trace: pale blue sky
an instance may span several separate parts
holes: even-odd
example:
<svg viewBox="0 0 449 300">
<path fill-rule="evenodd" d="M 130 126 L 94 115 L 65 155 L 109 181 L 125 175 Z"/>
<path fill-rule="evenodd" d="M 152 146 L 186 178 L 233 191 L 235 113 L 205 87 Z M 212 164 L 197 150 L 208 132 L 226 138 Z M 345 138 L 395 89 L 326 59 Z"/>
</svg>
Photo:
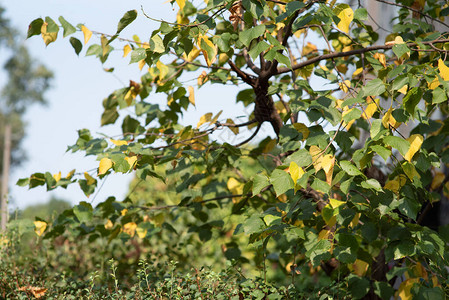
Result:
<svg viewBox="0 0 449 300">
<path fill-rule="evenodd" d="M 112 135 L 121 134 L 120 126 L 100 128 L 100 119 L 102 112 L 102 100 L 115 90 L 128 84 L 130 78 L 138 82 L 141 74 L 136 64 L 128 65 L 129 57 L 123 60 L 121 50 L 114 53 L 104 67 L 115 67 L 114 75 L 104 72 L 101 64 L 95 57 L 84 57 L 85 48 L 78 58 L 67 39 L 63 39 L 61 31 L 56 42 L 46 47 L 39 35 L 25 41 L 33 56 L 48 66 L 56 74 L 52 89 L 46 94 L 50 104 L 44 107 L 32 106 L 26 116 L 27 126 L 27 136 L 23 144 L 29 158 L 20 168 L 15 169 L 11 177 L 10 191 L 11 207 L 23 207 L 29 204 L 44 202 L 53 196 L 69 200 L 74 203 L 92 200 L 87 199 L 76 184 L 66 190 L 60 189 L 47 193 L 43 187 L 28 190 L 14 185 L 18 178 L 27 177 L 32 173 L 49 171 L 55 174 L 61 170 L 64 177 L 71 169 L 76 168 L 77 172 L 89 170 L 99 165 L 92 157 L 85 158 L 82 154 L 65 153 L 67 146 L 75 143 L 78 129 L 87 128 L 93 133 L 98 132 Z M 49 0 L 29 1 L 7 1 L 1 2 L 14 26 L 19 29 L 24 37 L 29 23 L 36 18 L 49 16 L 55 20 L 61 15 L 74 25 L 82 23 L 91 30 L 107 33 L 115 33 L 118 22 L 125 12 L 131 9 L 137 9 L 139 13 L 138 19 L 121 33 L 123 37 L 131 38 L 133 34 L 138 34 L 145 41 L 152 31 L 157 28 L 158 24 L 145 18 L 140 11 L 141 4 L 149 16 L 173 21 L 175 14 L 170 4 L 163 0 L 139 1 L 82 0 L 72 1 Z M 194 125 L 204 113 L 224 108 L 223 117 L 235 116 L 235 97 L 236 89 L 222 87 L 196 89 L 197 109 L 190 111 L 183 121 Z M 130 175 L 115 175 L 109 177 L 95 200 L 95 204 L 112 194 L 120 200 L 127 192 Z M 150 101 L 164 102 L 162 98 L 152 95 Z M 93 35 L 91 42 L 98 42 Z"/>
</svg>

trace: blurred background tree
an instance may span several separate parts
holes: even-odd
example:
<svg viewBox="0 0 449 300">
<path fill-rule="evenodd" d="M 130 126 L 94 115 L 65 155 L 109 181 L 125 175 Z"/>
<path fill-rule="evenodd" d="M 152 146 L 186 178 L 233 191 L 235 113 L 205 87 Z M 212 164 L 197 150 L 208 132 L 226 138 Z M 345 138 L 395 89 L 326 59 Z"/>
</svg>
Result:
<svg viewBox="0 0 449 300">
<path fill-rule="evenodd" d="M 7 208 L 8 180 L 10 171 L 9 165 L 16 166 L 25 160 L 25 153 L 21 147 L 20 143 L 24 137 L 25 129 L 25 124 L 23 116 L 29 106 L 34 103 L 45 104 L 45 99 L 44 95 L 50 86 L 50 83 L 53 76 L 52 72 L 32 58 L 27 50 L 23 45 L 23 39 L 11 25 L 10 20 L 5 17 L 5 9 L 0 7 L 0 48 L 7 53 L 5 61 L 3 65 L 6 77 L 6 84 L 1 88 L 0 97 L 0 167 L 3 171 L 1 177 L 1 229 L 5 230 L 8 212 Z"/>
</svg>

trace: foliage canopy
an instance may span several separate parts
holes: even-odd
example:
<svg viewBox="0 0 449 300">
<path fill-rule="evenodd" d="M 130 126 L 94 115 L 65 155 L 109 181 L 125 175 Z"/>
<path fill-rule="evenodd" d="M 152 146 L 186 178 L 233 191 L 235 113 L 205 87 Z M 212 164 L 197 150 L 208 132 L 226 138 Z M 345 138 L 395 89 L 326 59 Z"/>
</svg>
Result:
<svg viewBox="0 0 449 300">
<path fill-rule="evenodd" d="M 143 13 L 145 17 L 161 25 L 149 37 L 128 39 L 120 36 L 121 31 L 136 19 L 138 11 L 127 11 L 120 21 L 115 34 L 97 33 L 80 24 L 76 28 L 61 16 L 58 23 L 49 17 L 36 19 L 29 25 L 28 36 L 41 35 L 47 45 L 57 40 L 60 26 L 78 55 L 90 43 L 85 55 L 95 55 L 103 64 L 117 47 L 144 71 L 140 81 L 114 92 L 103 101 L 102 126 L 121 121 L 121 138 L 93 137 L 87 128 L 80 130 L 78 140 L 68 150 L 96 156 L 100 164 L 95 171 L 68 174 L 35 173 L 17 183 L 32 188 L 45 185 L 50 190 L 77 182 L 87 196 L 94 194 L 99 182 L 111 173 L 135 172 L 138 179 L 168 182 L 177 195 L 166 202 L 152 193 L 137 198 L 132 192 L 123 202 L 111 197 L 94 208 L 85 201 L 64 213 L 46 229 L 45 238 L 62 235 L 66 227 L 76 227 L 79 235 L 94 240 L 101 237 L 135 239 L 148 244 L 161 231 L 181 239 L 176 221 L 180 219 L 203 242 L 215 240 L 228 260 L 261 268 L 266 275 L 266 261 L 281 268 L 297 286 L 308 275 L 318 273 L 329 280 L 326 284 L 306 286 L 308 292 L 325 296 L 329 293 L 356 298 L 389 298 L 395 293 L 404 299 L 419 295 L 424 298 L 443 297 L 448 283 L 448 227 L 430 228 L 422 225 L 427 211 L 449 196 L 449 180 L 444 171 L 449 161 L 449 123 L 448 118 L 449 68 L 445 62 L 449 51 L 448 7 L 445 1 L 378 0 L 397 12 L 387 39 L 380 41 L 370 22 L 370 12 L 358 2 L 351 6 L 338 1 L 210 0 L 201 1 L 171 0 L 172 5 L 178 10 L 176 22 L 158 21 Z M 223 118 L 217 110 L 204 115 L 196 126 L 183 126 L 178 121 L 195 103 L 201 87 L 207 84 L 226 84 L 242 87 L 235 99 L 253 112 L 244 123 L 235 117 Z M 234 144 L 218 140 L 214 134 L 224 129 L 235 135 L 242 135 L 251 130 L 242 143 Z M 152 103 L 154 93 L 166 94 L 166 106 Z M 255 255 L 248 254 L 246 246 L 234 239 L 246 235 Z M 197 76 L 197 86 L 186 86 L 183 80 L 188 73 Z M 273 135 L 259 131 L 263 123 L 271 124 Z M 311 87 L 316 79 L 323 83 L 320 89 Z M 99 38 L 92 44 L 93 33 Z"/>
</svg>

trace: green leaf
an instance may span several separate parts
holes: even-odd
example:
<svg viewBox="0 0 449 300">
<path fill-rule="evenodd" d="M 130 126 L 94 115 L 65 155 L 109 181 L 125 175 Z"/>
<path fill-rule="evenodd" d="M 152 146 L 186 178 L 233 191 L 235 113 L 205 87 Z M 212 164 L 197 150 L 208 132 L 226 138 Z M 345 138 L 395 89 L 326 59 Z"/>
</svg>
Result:
<svg viewBox="0 0 449 300">
<path fill-rule="evenodd" d="M 432 92 L 432 104 L 436 104 L 444 102 L 448 100 L 448 98 L 447 94 L 442 88 L 438 87 L 436 87 Z"/>
<path fill-rule="evenodd" d="M 392 49 L 395 54 L 398 58 L 398 59 L 402 57 L 402 56 L 408 52 L 410 52 L 410 50 L 407 44 L 395 44 Z"/>
<path fill-rule="evenodd" d="M 376 78 L 368 82 L 364 88 L 363 86 L 363 90 L 364 96 L 376 96 L 380 95 L 386 91 L 385 85 L 381 79 Z"/>
<path fill-rule="evenodd" d="M 16 183 L 16 185 L 23 187 L 27 186 L 27 184 L 28 186 L 30 182 L 30 178 L 23 178 L 19 179 Z"/>
<path fill-rule="evenodd" d="M 150 50 L 157 53 L 164 53 L 165 51 L 165 47 L 162 38 L 158 35 L 157 34 L 153 36 L 152 37 L 150 40 Z"/>
<path fill-rule="evenodd" d="M 258 233 L 264 230 L 265 226 L 266 228 L 265 224 L 261 218 L 257 215 L 252 215 L 252 216 L 245 220 L 243 224 L 243 227 L 245 234 L 249 235 L 254 233 Z"/>
<path fill-rule="evenodd" d="M 372 178 L 365 181 L 361 182 L 361 186 L 366 189 L 373 189 L 380 192 L 382 191 L 382 188 L 379 182 L 375 179 Z"/>
<path fill-rule="evenodd" d="M 40 35 L 41 33 L 41 29 L 44 22 L 42 18 L 38 18 L 38 19 L 33 20 L 28 27 L 27 38 L 29 38 L 35 35 Z"/>
<path fill-rule="evenodd" d="M 97 56 L 101 56 L 103 51 L 101 45 L 95 44 L 93 44 L 88 48 L 86 52 L 86 56 L 90 56 L 93 55 Z"/>
<path fill-rule="evenodd" d="M 74 37 L 71 37 L 70 39 L 70 43 L 74 49 L 76 54 L 77 54 L 78 56 L 81 51 L 83 46 L 82 45 L 81 41 Z"/>
<path fill-rule="evenodd" d="M 312 183 L 311 186 L 312 188 L 316 190 L 324 193 L 328 193 L 330 189 L 331 188 L 329 184 L 323 181 L 318 178 L 315 178 Z"/>
<path fill-rule="evenodd" d="M 370 131 L 370 135 L 372 140 L 377 140 L 380 136 L 380 134 L 383 128 L 382 121 L 381 119 L 377 119 L 372 121 Z"/>
<path fill-rule="evenodd" d="M 415 246 L 413 242 L 413 241 L 407 239 L 403 239 L 399 241 L 394 241 L 389 243 L 385 251 L 386 260 L 389 261 L 393 259 L 395 260 L 400 259 L 404 257 L 413 255 L 415 252 Z"/>
<path fill-rule="evenodd" d="M 138 62 L 146 58 L 146 50 L 143 48 L 138 48 L 131 52 L 131 57 L 130 64 L 133 63 Z"/>
<path fill-rule="evenodd" d="M 391 151 L 388 149 L 382 146 L 378 145 L 374 145 L 370 147 L 373 151 L 374 151 L 386 161 L 388 160 L 388 159 L 391 155 Z"/>
<path fill-rule="evenodd" d="M 84 201 L 81 202 L 73 208 L 73 212 L 76 217 L 80 223 L 88 223 L 93 217 L 93 210 L 91 204 L 88 203 Z"/>
<path fill-rule="evenodd" d="M 414 87 L 410 90 L 409 90 L 405 97 L 403 99 L 404 106 L 406 111 L 412 115 L 414 115 L 415 109 L 417 105 L 422 98 L 422 89 L 421 89 L 417 87 Z"/>
<path fill-rule="evenodd" d="M 47 17 L 46 16 L 45 21 L 47 24 L 47 33 L 55 33 L 59 32 L 59 27 L 57 23 L 52 19 L 49 17 Z"/>
<path fill-rule="evenodd" d="M 38 186 L 45 185 L 46 181 L 45 179 L 45 175 L 42 173 L 35 173 L 30 176 L 30 180 L 29 187 L 30 189 Z"/>
<path fill-rule="evenodd" d="M 361 175 L 364 176 L 362 172 L 355 166 L 348 161 L 340 161 L 340 166 L 344 172 L 345 171 L 348 175 L 353 176 Z"/>
<path fill-rule="evenodd" d="M 113 108 L 105 109 L 101 117 L 101 126 L 102 126 L 115 123 L 115 122 L 119 116 L 118 112 L 116 107 L 111 107 Z"/>
<path fill-rule="evenodd" d="M 414 220 L 416 220 L 417 215 L 421 208 L 421 204 L 415 199 L 411 199 L 407 197 L 401 199 L 401 202 L 398 207 L 399 211 L 408 217 Z"/>
<path fill-rule="evenodd" d="M 405 156 L 410 147 L 410 143 L 408 141 L 396 136 L 387 136 L 383 138 L 384 143 L 396 149 L 400 152 L 402 156 Z"/>
<path fill-rule="evenodd" d="M 265 31 L 265 25 L 258 25 L 258 26 L 248 29 L 239 33 L 239 39 L 244 45 L 248 47 L 253 39 L 255 39 L 263 35 Z"/>
<path fill-rule="evenodd" d="M 363 21 L 367 20 L 368 16 L 367 9 L 365 8 L 360 8 L 356 10 L 355 9 L 354 15 L 354 19 L 361 21 Z"/>
<path fill-rule="evenodd" d="M 249 54 L 251 57 L 251 58 L 255 59 L 263 52 L 267 50 L 270 46 L 269 44 L 264 41 L 260 41 L 258 44 L 253 47 L 252 48 L 249 52 Z"/>
<path fill-rule="evenodd" d="M 297 11 L 305 6 L 304 2 L 294 1 L 293 2 L 289 2 L 285 7 L 285 12 L 280 15 L 276 17 L 276 22 L 279 22 L 289 17 L 295 13 Z"/>
<path fill-rule="evenodd" d="M 276 195 L 277 196 L 281 195 L 288 191 L 289 189 L 293 189 L 294 185 L 293 181 L 290 176 L 286 171 L 278 169 L 275 169 L 272 173 L 270 177 L 270 181 L 274 188 Z"/>
<path fill-rule="evenodd" d="M 63 33 L 63 37 L 65 38 L 67 36 L 72 34 L 76 32 L 76 28 L 68 22 L 61 16 L 60 16 L 58 20 L 59 20 L 64 30 Z"/>
<path fill-rule="evenodd" d="M 263 188 L 267 187 L 270 183 L 268 179 L 264 174 L 260 173 L 259 173 L 254 176 L 253 183 L 252 192 L 253 196 L 259 194 Z"/>
<path fill-rule="evenodd" d="M 347 114 L 343 116 L 343 120 L 346 122 L 349 122 L 355 119 L 359 119 L 361 117 L 362 113 L 359 109 L 351 109 Z"/>
<path fill-rule="evenodd" d="M 116 34 L 118 34 L 126 27 L 136 19 L 137 15 L 137 11 L 135 10 L 131 10 L 127 12 L 126 12 L 122 18 L 120 20 L 117 27 L 117 31 Z"/>
<path fill-rule="evenodd" d="M 95 184 L 91 184 L 89 185 L 85 179 L 79 179 L 78 182 L 80 187 L 84 194 L 88 197 L 95 192 L 96 185 L 96 181 L 95 180 Z"/>
<path fill-rule="evenodd" d="M 365 278 L 359 277 L 355 275 L 351 274 L 348 281 L 349 285 L 349 290 L 352 296 L 352 299 L 360 299 L 364 297 L 369 291 L 370 287 L 370 282 Z"/>
</svg>

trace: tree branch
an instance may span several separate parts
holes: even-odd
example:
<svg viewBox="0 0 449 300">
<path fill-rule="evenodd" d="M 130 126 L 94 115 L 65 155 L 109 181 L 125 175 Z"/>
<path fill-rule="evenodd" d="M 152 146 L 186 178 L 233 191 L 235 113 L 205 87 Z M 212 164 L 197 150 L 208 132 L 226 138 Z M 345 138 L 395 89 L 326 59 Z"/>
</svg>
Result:
<svg viewBox="0 0 449 300">
<path fill-rule="evenodd" d="M 255 83 L 252 77 L 251 76 L 240 69 L 230 60 L 229 59 L 228 63 L 233 71 L 236 72 L 238 77 L 239 77 L 246 83 L 253 87 Z"/>
<path fill-rule="evenodd" d="M 343 52 L 331 53 L 317 56 L 303 62 L 293 65 L 291 69 L 286 67 L 278 68 L 276 73 L 273 75 L 278 75 L 302 68 L 320 61 L 330 59 L 341 57 L 345 57 L 353 55 L 361 54 L 372 51 L 379 50 L 387 50 L 391 49 L 394 45 L 379 45 L 358 49 Z M 449 42 L 449 39 L 444 39 L 442 40 L 438 40 L 426 42 L 421 42 L 419 44 L 430 45 Z M 418 46 L 418 43 L 407 43 L 408 47 Z"/>
</svg>

